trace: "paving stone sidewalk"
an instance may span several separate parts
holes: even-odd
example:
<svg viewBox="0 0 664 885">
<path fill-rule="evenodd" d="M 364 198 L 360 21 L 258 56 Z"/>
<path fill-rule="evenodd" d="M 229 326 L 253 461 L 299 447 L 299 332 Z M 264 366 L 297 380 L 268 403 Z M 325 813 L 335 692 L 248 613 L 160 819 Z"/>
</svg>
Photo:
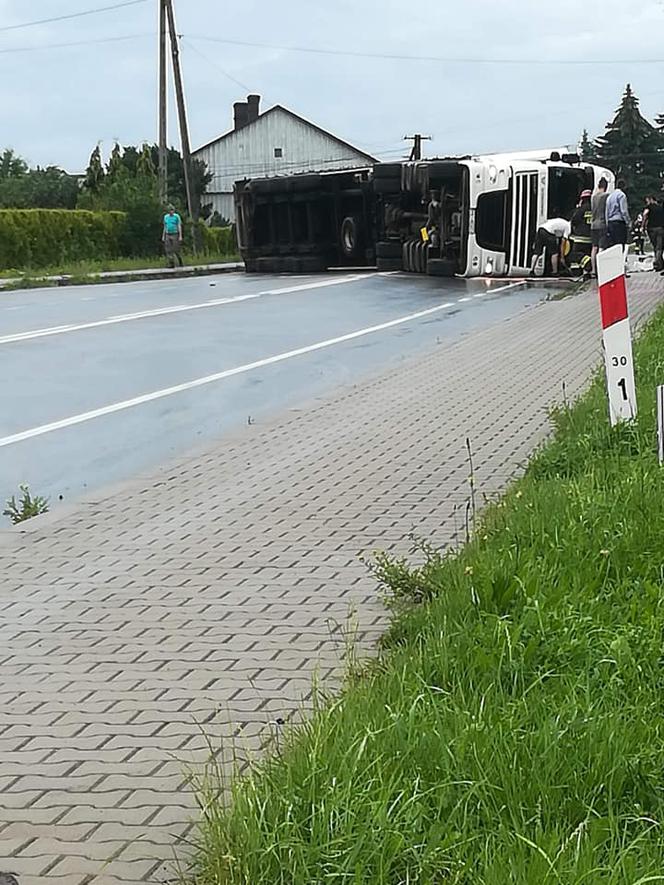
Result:
<svg viewBox="0 0 664 885">
<path fill-rule="evenodd" d="M 468 489 L 467 436 L 472 442 L 479 495 L 500 492 L 547 429 L 547 406 L 582 389 L 601 354 L 597 297 L 590 293 L 539 306 L 333 397 L 244 431 L 156 476 L 141 479 L 101 499 L 0 534 L 0 871 L 14 872 L 22 885 L 116 885 L 169 879 L 175 854 L 185 859 L 196 813 L 196 800 L 184 768 L 204 761 L 210 748 L 229 747 L 229 734 L 237 735 L 242 746 L 256 747 L 308 692 L 313 671 L 334 678 L 343 655 L 348 614 L 355 607 L 359 641 L 369 648 L 384 624 L 384 612 L 357 552 L 374 548 L 405 549 L 411 530 L 445 545 L 462 538 Z M 662 278 L 643 274 L 631 279 L 632 316 L 644 317 L 663 299 Z"/>
</svg>

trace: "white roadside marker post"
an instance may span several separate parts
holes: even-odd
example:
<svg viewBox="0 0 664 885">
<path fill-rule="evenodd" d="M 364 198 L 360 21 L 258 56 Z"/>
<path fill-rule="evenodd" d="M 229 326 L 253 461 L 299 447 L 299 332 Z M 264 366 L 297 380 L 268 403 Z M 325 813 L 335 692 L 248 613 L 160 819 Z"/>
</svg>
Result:
<svg viewBox="0 0 664 885">
<path fill-rule="evenodd" d="M 618 422 L 633 420 L 637 413 L 631 334 L 628 312 L 625 272 L 625 261 L 623 249 L 619 244 L 598 253 L 597 267 L 607 385 L 611 425 L 615 426 Z"/>
</svg>

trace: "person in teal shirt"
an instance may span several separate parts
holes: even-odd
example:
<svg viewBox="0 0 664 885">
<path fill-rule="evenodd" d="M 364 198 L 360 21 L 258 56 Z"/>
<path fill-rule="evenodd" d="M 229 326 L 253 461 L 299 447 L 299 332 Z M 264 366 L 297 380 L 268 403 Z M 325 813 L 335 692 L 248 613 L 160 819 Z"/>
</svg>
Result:
<svg viewBox="0 0 664 885">
<path fill-rule="evenodd" d="M 175 210 L 174 206 L 171 205 L 163 220 L 163 229 L 162 240 L 164 244 L 166 255 L 168 259 L 169 267 L 174 268 L 177 264 L 182 268 L 183 262 L 181 255 L 181 251 L 183 240 L 183 233 L 182 220 L 180 216 Z"/>
</svg>

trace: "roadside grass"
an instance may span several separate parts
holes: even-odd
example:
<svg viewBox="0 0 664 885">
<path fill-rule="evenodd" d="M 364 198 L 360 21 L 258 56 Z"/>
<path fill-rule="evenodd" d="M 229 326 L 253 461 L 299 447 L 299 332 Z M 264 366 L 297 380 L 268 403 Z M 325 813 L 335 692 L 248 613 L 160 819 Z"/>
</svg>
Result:
<svg viewBox="0 0 664 885">
<path fill-rule="evenodd" d="M 14 494 L 7 502 L 2 515 L 8 518 L 15 525 L 33 518 L 34 517 L 48 512 L 49 508 L 49 500 L 41 496 L 32 494 L 27 484 L 23 483 L 19 485 L 20 495 L 18 501 Z"/>
<path fill-rule="evenodd" d="M 664 475 L 656 460 L 655 385 L 664 381 L 664 311 L 658 312 L 636 347 L 640 414 L 636 425 L 609 429 L 602 379 L 598 379 L 578 404 L 554 411 L 555 438 L 534 456 L 523 478 L 481 516 L 472 540 L 458 552 L 443 555 L 423 546 L 424 560 L 418 567 L 380 556 L 372 567 L 394 609 L 394 622 L 377 660 L 350 676 L 339 698 L 319 698 L 312 718 L 283 738 L 278 752 L 229 784 L 211 770 L 200 795 L 203 808 L 192 875 L 197 885 L 284 885 L 436 883 L 463 885 L 639 885 L 664 879 Z"/>
<path fill-rule="evenodd" d="M 63 265 L 0 270 L 0 279 L 37 279 L 50 276 L 67 276 L 87 278 L 98 273 L 153 269 L 167 266 L 165 256 L 154 256 L 150 258 L 125 258 L 71 262 Z M 238 254 L 204 253 L 196 256 L 190 253 L 183 253 L 183 259 L 186 266 L 199 266 L 240 260 Z"/>
</svg>

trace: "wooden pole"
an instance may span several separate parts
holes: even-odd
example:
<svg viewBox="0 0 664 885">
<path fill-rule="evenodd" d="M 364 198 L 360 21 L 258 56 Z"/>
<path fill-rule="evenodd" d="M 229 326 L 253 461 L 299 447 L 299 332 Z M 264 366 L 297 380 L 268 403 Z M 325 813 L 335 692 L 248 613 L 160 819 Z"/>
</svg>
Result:
<svg viewBox="0 0 664 885">
<path fill-rule="evenodd" d="M 167 24 L 165 0 L 159 0 L 159 196 L 164 208 L 168 200 L 167 172 Z"/>
<path fill-rule="evenodd" d="M 431 140 L 430 136 L 424 136 L 418 133 L 412 136 L 405 136 L 403 140 L 413 141 L 413 146 L 409 158 L 410 161 L 422 160 L 422 142 L 426 140 Z"/>
<path fill-rule="evenodd" d="M 170 38 L 174 78 L 184 170 L 187 205 L 188 211 L 193 223 L 193 246 L 196 253 L 198 236 L 197 225 L 199 214 L 199 204 L 193 181 L 191 153 L 187 118 L 180 59 L 180 54 L 173 7 L 173 0 L 164 0 L 165 4 Z"/>
</svg>

